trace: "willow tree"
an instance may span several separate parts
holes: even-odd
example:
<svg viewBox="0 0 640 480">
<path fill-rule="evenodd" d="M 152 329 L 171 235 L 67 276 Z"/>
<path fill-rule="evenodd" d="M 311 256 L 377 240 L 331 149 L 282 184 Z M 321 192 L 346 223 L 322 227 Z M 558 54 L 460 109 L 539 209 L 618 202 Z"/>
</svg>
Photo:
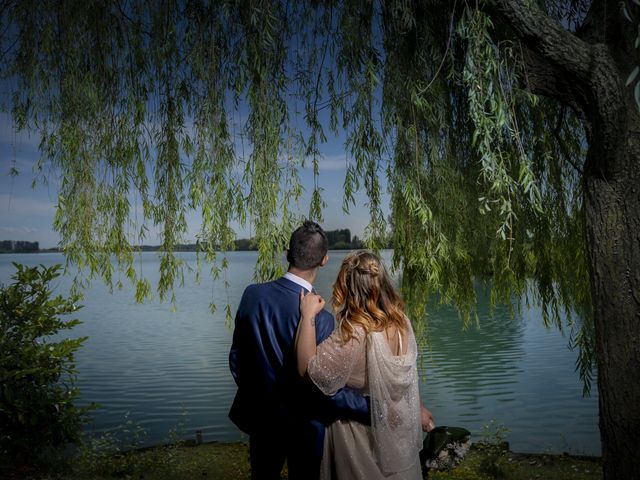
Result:
<svg viewBox="0 0 640 480">
<path fill-rule="evenodd" d="M 135 264 L 135 246 L 144 242 L 150 227 L 160 232 L 162 247 L 158 293 L 166 297 L 183 268 L 171 248 L 185 236 L 188 210 L 201 212 L 200 244 L 216 275 L 227 261 L 215 257 L 232 246 L 235 224 L 250 224 L 259 245 L 258 280 L 279 274 L 280 257 L 302 193 L 298 169 L 311 164 L 314 174 L 308 217 L 322 220 L 323 202 L 318 180 L 322 144 L 332 132 L 344 137 L 349 158 L 344 183 L 344 208 L 348 211 L 359 188 L 369 197 L 368 245 L 376 249 L 389 226 L 383 214 L 380 177 L 386 175 L 391 198 L 391 226 L 395 266 L 403 270 L 403 290 L 418 323 L 424 323 L 425 298 L 432 293 L 457 305 L 464 319 L 474 319 L 475 279 L 489 279 L 493 300 L 512 304 L 532 300 L 542 303 L 545 322 L 559 325 L 566 312 L 580 353 L 580 370 L 588 387 L 594 358 L 597 365 L 605 478 L 630 478 L 640 467 L 634 448 L 640 443 L 640 182 L 638 0 L 519 0 L 271 1 L 3 0 L 0 18 L 2 75 L 12 94 L 10 104 L 15 128 L 39 131 L 41 158 L 36 170 L 46 179 L 52 172 L 61 178 L 55 222 L 68 261 L 113 285 L 130 280 L 140 300 L 153 290 Z"/>
</svg>

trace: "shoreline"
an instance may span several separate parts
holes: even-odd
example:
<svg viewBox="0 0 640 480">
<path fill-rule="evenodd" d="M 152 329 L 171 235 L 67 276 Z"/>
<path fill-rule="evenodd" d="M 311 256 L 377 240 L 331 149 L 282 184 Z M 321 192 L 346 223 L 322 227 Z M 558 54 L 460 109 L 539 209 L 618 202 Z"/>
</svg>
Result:
<svg viewBox="0 0 640 480">
<path fill-rule="evenodd" d="M 108 480 L 122 478 L 143 478 L 147 480 L 191 480 L 195 478 L 213 478 L 219 480 L 249 480 L 251 475 L 249 464 L 249 451 L 247 442 L 207 441 L 198 444 L 195 439 L 171 444 L 163 444 L 122 451 L 103 452 L 90 448 L 79 449 L 74 456 L 66 459 L 66 463 L 46 464 L 38 469 L 34 467 L 20 466 L 10 471 L 0 471 L 0 475 L 7 480 L 89 480 Z M 460 464 L 451 470 L 430 470 L 429 480 L 491 480 L 498 478 L 505 480 L 528 480 L 532 479 L 549 480 L 599 480 L 602 476 L 602 462 L 600 457 L 563 454 L 513 452 L 504 449 L 508 444 L 483 444 L 479 442 L 473 444 Z M 286 464 L 281 475 L 283 479 L 288 479 Z"/>
<path fill-rule="evenodd" d="M 143 452 L 156 449 L 177 447 L 192 448 L 201 446 L 224 445 L 242 447 L 248 448 L 248 441 L 207 440 L 200 443 L 193 439 L 188 439 L 179 441 L 175 443 L 164 443 L 135 448 L 128 450 L 123 450 L 122 453 L 137 452 Z M 498 448 L 512 455 L 520 457 L 556 457 L 573 458 L 578 460 L 593 461 L 601 461 L 601 455 L 595 455 L 573 454 L 569 452 L 537 452 L 515 451 L 511 450 L 508 442 L 503 442 L 500 444 L 488 444 L 489 446 Z M 481 441 L 471 443 L 470 450 L 474 451 L 481 450 L 487 446 Z"/>
<path fill-rule="evenodd" d="M 248 442 L 241 441 L 229 442 L 216 440 L 199 442 L 190 440 L 125 450 L 100 451 L 96 446 L 81 447 L 73 454 L 50 458 L 39 466 L 19 465 L 10 469 L 0 468 L 0 477 L 6 480 L 112 480 L 124 478 L 143 478 L 147 480 L 191 480 L 195 478 L 213 478 L 217 480 L 251 480 Z M 544 453 L 511 452 L 506 442 L 485 444 L 478 442 L 472 444 L 462 461 L 454 468 L 447 470 L 429 470 L 429 480 L 532 480 L 600 480 L 602 476 L 602 458 L 594 456 Z M 286 464 L 282 472 L 282 479 L 288 479 Z"/>
</svg>

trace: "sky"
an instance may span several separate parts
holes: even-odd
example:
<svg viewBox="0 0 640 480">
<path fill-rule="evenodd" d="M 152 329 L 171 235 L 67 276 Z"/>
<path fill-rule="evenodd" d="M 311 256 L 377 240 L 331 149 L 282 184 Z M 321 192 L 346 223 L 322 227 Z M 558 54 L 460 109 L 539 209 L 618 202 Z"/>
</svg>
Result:
<svg viewBox="0 0 640 480">
<path fill-rule="evenodd" d="M 61 236 L 52 227 L 56 208 L 59 180 L 55 172 L 47 172 L 46 182 L 38 179 L 32 189 L 34 177 L 33 168 L 39 158 L 39 135 L 35 132 L 15 132 L 9 113 L 13 83 L 5 79 L 0 84 L 0 240 L 17 240 L 38 241 L 41 248 L 50 248 L 58 245 Z M 350 214 L 343 213 L 343 184 L 348 159 L 344 146 L 345 137 L 338 138 L 326 128 L 327 142 L 320 147 L 321 153 L 319 186 L 323 189 L 322 197 L 326 205 L 323 212 L 324 221 L 322 226 L 327 230 L 349 228 L 352 235 L 363 237 L 369 218 L 366 194 L 362 190 L 355 195 L 356 205 L 350 207 Z M 311 162 L 306 162 L 306 168 L 298 173 L 305 191 L 300 201 L 297 213 L 303 215 L 308 213 L 311 193 L 313 189 L 313 176 Z M 201 223 L 200 213 L 191 211 L 187 216 L 188 232 L 184 240 L 187 244 L 194 242 Z M 380 171 L 383 213 L 388 218 L 390 197 L 386 192 L 386 174 Z M 252 231 L 251 225 L 242 226 L 232 225 L 238 238 L 250 238 Z M 296 105 L 290 104 L 290 116 L 298 121 L 304 134 L 306 127 Z M 145 244 L 157 245 L 162 243 L 149 224 L 152 233 L 145 239 Z M 241 119 L 247 116 L 246 106 L 241 102 L 239 110 L 234 112 Z M 328 109 L 318 115 L 322 121 L 328 122 Z M 13 166 L 20 172 L 18 176 L 10 176 Z"/>
<path fill-rule="evenodd" d="M 0 112 L 0 240 L 22 240 L 39 242 L 40 248 L 49 248 L 57 246 L 60 239 L 59 234 L 53 230 L 53 225 L 59 180 L 55 172 L 50 172 L 45 179 L 39 178 L 31 188 L 35 177 L 33 168 L 40 156 L 38 147 L 39 139 L 37 132 L 15 132 L 9 113 Z M 366 195 L 361 190 L 356 197 L 356 205 L 350 208 L 349 216 L 342 211 L 344 175 L 348 159 L 344 149 L 344 140 L 333 136 L 327 131 L 328 141 L 322 147 L 319 184 L 323 189 L 323 199 L 325 203 L 323 227 L 327 230 L 350 228 L 351 234 L 362 237 L 369 218 Z M 305 192 L 299 204 L 299 213 L 303 214 L 309 210 L 309 197 L 314 185 L 310 161 L 307 166 L 299 173 Z M 194 242 L 201 220 L 198 212 L 192 212 L 187 216 L 188 232 L 185 239 L 186 243 Z M 251 226 L 232 225 L 239 239 L 251 237 Z M 151 234 L 144 243 L 155 246 L 161 242 Z M 389 196 L 385 193 L 383 200 L 386 215 L 388 215 Z M 16 176 L 9 175 L 13 165 L 20 173 Z M 386 192 L 386 182 L 381 171 L 381 181 Z"/>
</svg>

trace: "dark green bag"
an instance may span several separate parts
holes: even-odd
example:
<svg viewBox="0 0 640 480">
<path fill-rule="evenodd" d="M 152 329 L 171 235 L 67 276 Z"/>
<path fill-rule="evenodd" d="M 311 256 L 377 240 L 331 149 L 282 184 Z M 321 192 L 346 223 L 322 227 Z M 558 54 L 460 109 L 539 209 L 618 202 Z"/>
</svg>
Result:
<svg viewBox="0 0 640 480">
<path fill-rule="evenodd" d="M 470 433 L 467 429 L 460 427 L 439 426 L 427 433 L 423 442 L 423 448 L 420 452 L 420 458 L 423 474 L 427 474 L 429 469 L 447 469 L 452 468 L 458 465 L 468 450 L 470 443 Z"/>
</svg>

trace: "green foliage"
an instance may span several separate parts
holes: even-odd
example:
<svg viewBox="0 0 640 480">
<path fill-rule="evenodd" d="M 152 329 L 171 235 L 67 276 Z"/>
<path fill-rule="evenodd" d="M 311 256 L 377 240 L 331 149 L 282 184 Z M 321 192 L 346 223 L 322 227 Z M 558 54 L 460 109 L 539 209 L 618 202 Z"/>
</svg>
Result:
<svg viewBox="0 0 640 480">
<path fill-rule="evenodd" d="M 508 444 L 505 440 L 508 430 L 504 425 L 497 425 L 493 419 L 491 422 L 483 427 L 482 440 L 475 445 L 482 453 L 482 459 L 478 466 L 479 472 L 493 479 L 506 478 L 504 468 L 499 461 L 509 450 Z"/>
<path fill-rule="evenodd" d="M 176 447 L 159 447 L 153 450 L 141 453 L 136 450 L 121 451 L 118 443 L 108 434 L 101 437 L 92 439 L 86 444 L 82 448 L 74 459 L 73 471 L 77 478 L 139 478 L 135 474 L 140 475 L 140 472 L 161 472 L 169 478 L 174 471 L 176 462 L 174 452 Z"/>
<path fill-rule="evenodd" d="M 632 87 L 635 101 L 640 110 L 640 78 L 638 75 L 640 72 L 640 65 L 635 65 L 629 74 L 625 82 L 625 87 Z M 631 2 L 627 1 L 620 1 L 620 7 L 625 19 L 631 23 L 634 23 L 632 12 L 633 12 L 637 15 L 638 7 L 640 7 L 640 0 L 631 0 Z M 634 44 L 636 49 L 640 49 L 640 20 L 636 21 L 637 27 L 637 35 Z M 635 4 L 635 8 L 631 3 Z"/>
<path fill-rule="evenodd" d="M 413 309 L 413 318 L 424 322 L 429 293 L 437 293 L 441 302 L 455 302 L 466 324 L 475 317 L 476 298 L 471 279 L 491 279 L 491 300 L 519 308 L 520 302 L 541 302 L 545 324 L 561 327 L 561 317 L 566 317 L 576 345 L 581 347 L 580 370 L 587 388 L 591 379 L 593 333 L 591 328 L 590 299 L 582 221 L 582 188 L 579 181 L 587 141 L 578 119 L 556 103 L 529 94 L 519 46 L 502 39 L 480 3 L 455 9 L 456 1 L 449 12 L 424 16 L 422 21 L 405 24 L 406 11 L 384 24 L 386 57 L 383 105 L 386 133 L 394 147 L 389 169 L 392 198 L 394 264 L 403 270 L 403 293 Z M 573 14 L 548 8 L 548 14 L 562 18 Z"/>
<path fill-rule="evenodd" d="M 488 424 L 483 425 L 481 436 L 480 444 L 497 446 L 497 447 L 508 450 L 508 444 L 506 444 L 506 439 L 509 433 L 509 429 L 502 424 L 498 424 L 495 420 L 491 419 Z"/>
<path fill-rule="evenodd" d="M 61 317 L 75 313 L 80 307 L 76 305 L 77 297 L 64 298 L 60 295 L 52 296 L 51 282 L 59 276 L 59 266 L 47 267 L 26 267 L 14 263 L 16 270 L 13 283 L 0 289 L 0 408 L 0 459 L 3 466 L 36 462 L 41 454 L 78 440 L 82 422 L 89 408 L 78 408 L 74 403 L 78 399 L 79 391 L 75 384 L 74 354 L 86 338 L 56 340 L 54 336 L 79 324 L 79 320 L 66 320 Z"/>
<path fill-rule="evenodd" d="M 271 279 L 282 272 L 281 254 L 292 228 L 300 221 L 294 213 L 303 190 L 298 174 L 308 162 L 314 170 L 309 217 L 321 221 L 324 204 L 319 179 L 320 148 L 329 132 L 343 136 L 347 153 L 343 208 L 348 211 L 359 189 L 367 194 L 370 217 L 364 243 L 375 250 L 387 245 L 390 224 L 395 267 L 402 270 L 402 288 L 418 330 L 427 325 L 426 304 L 431 295 L 457 306 L 466 324 L 476 319 L 473 279 L 491 280 L 492 300 L 517 307 L 523 302 L 541 302 L 546 324 L 561 326 L 560 318 L 567 316 L 573 344 L 581 349 L 579 370 L 589 386 L 593 356 L 593 335 L 583 222 L 581 175 L 587 141 L 580 121 L 569 108 L 529 93 L 521 46 L 510 41 L 484 7 L 486 2 L 407 2 L 403 0 L 323 2 L 186 1 L 132 2 L 10 0 L 0 20 L 4 27 L 2 75 L 15 85 L 11 111 L 17 129 L 37 129 L 42 137 L 40 172 L 49 166 L 61 179 L 55 223 L 67 261 L 113 285 L 128 277 L 141 301 L 154 290 L 135 263 L 134 247 L 156 231 L 163 243 L 158 294 L 165 299 L 182 277 L 184 266 L 171 252 L 186 234 L 186 214 L 192 210 L 203 216 L 198 244 L 217 279 L 227 263 L 218 251 L 233 249 L 234 224 L 250 225 L 259 252 L 255 280 Z M 584 0 L 530 1 L 529 5 L 573 30 L 589 6 Z M 383 218 L 381 176 L 386 175 L 393 215 Z"/>
<path fill-rule="evenodd" d="M 153 473 L 162 478 L 172 478 L 177 475 L 179 471 L 189 467 L 180 457 L 180 452 L 185 443 L 183 439 L 185 434 L 184 430 L 187 419 L 187 412 L 183 409 L 176 425 L 169 430 L 165 445 L 149 448 L 143 448 L 147 435 L 147 431 L 137 423 L 130 419 L 127 412 L 123 423 L 110 432 L 97 436 L 85 435 L 78 450 L 72 460 L 73 466 L 73 477 L 80 478 L 109 478 L 136 477 Z"/>
</svg>

